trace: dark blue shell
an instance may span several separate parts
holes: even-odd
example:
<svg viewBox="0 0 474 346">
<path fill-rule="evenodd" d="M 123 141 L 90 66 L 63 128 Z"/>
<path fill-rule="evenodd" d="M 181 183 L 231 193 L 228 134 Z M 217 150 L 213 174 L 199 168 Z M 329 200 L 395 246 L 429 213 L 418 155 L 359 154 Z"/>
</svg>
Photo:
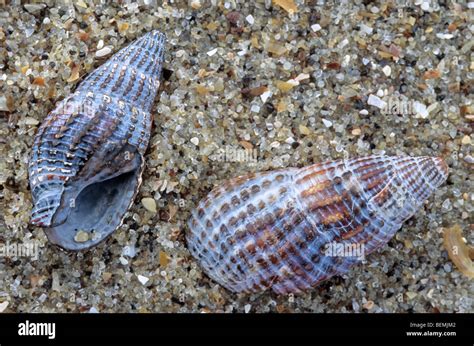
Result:
<svg viewBox="0 0 474 346">
<path fill-rule="evenodd" d="M 157 93 L 164 55 L 165 36 L 157 31 L 153 31 L 133 42 L 118 52 L 81 82 L 74 93 L 64 99 L 46 118 L 38 130 L 29 165 L 29 175 L 34 204 L 32 212 L 32 224 L 44 227 L 50 241 L 67 249 L 79 250 L 95 245 L 112 233 L 120 224 L 138 189 L 144 164 L 143 155 L 148 145 L 152 120 L 150 112 Z"/>
</svg>

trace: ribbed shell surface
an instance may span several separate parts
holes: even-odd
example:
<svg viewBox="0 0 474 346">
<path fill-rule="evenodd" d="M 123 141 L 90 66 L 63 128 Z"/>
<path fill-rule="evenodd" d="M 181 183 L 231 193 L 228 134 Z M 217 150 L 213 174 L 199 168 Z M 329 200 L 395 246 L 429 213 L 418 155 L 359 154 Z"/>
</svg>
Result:
<svg viewBox="0 0 474 346">
<path fill-rule="evenodd" d="M 165 36 L 157 31 L 153 31 L 136 40 L 118 52 L 81 82 L 74 93 L 64 99 L 46 118 L 40 127 L 36 136 L 29 166 L 29 175 L 34 204 L 32 212 L 32 223 L 41 226 L 51 226 L 55 224 L 55 213 L 67 203 L 64 192 L 70 187 L 74 186 L 76 195 L 86 186 L 91 183 L 105 180 L 134 169 L 136 164 L 143 166 L 143 155 L 148 145 L 152 120 L 150 113 L 158 88 L 163 59 Z M 71 192 L 72 198 L 76 196 Z M 124 215 L 116 215 L 120 218 Z"/>
<path fill-rule="evenodd" d="M 331 276 L 347 272 L 350 267 L 362 259 L 357 256 L 336 255 L 326 252 L 331 244 L 337 244 L 363 247 L 363 254 L 368 254 L 386 244 L 406 219 L 410 218 L 429 196 L 447 178 L 447 167 L 441 159 L 428 157 L 397 157 L 371 156 L 356 159 L 336 161 L 313 165 L 302 169 L 293 168 L 247 175 L 230 180 L 213 190 L 198 206 L 190 219 L 187 240 L 190 251 L 211 278 L 234 292 L 255 292 L 270 289 L 280 294 L 306 291 Z"/>
</svg>

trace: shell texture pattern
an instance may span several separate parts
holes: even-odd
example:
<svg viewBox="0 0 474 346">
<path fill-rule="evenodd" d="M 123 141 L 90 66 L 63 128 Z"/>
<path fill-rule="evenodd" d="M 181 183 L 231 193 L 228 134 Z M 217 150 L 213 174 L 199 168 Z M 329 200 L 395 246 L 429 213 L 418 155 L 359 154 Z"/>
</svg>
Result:
<svg viewBox="0 0 474 346">
<path fill-rule="evenodd" d="M 37 133 L 29 165 L 30 185 L 34 203 L 31 219 L 32 224 L 43 227 L 50 241 L 66 249 L 79 250 L 96 245 L 119 227 L 126 212 L 131 205 L 140 184 L 144 163 L 143 156 L 148 145 L 152 121 L 150 112 L 159 87 L 159 81 L 164 55 L 165 36 L 157 31 L 146 34 L 118 52 L 81 82 L 74 93 L 64 99 L 45 119 Z M 79 232 L 86 236 L 78 237 Z"/>
<path fill-rule="evenodd" d="M 297 293 L 306 291 L 334 275 L 346 273 L 350 267 L 361 261 L 363 257 L 386 244 L 406 220 L 414 215 L 424 202 L 447 178 L 448 168 L 442 159 L 429 157 L 405 157 L 370 156 L 360 158 L 322 163 L 299 169 L 294 168 L 251 174 L 227 181 L 213 190 L 206 198 L 202 200 L 190 219 L 187 237 L 188 246 L 193 256 L 198 259 L 204 270 L 213 279 L 233 292 L 256 292 L 271 289 L 278 294 Z"/>
</svg>

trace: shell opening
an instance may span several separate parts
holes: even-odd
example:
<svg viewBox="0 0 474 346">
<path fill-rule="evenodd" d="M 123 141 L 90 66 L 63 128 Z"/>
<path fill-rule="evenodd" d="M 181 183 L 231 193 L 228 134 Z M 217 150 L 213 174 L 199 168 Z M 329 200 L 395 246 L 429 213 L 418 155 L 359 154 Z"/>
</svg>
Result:
<svg viewBox="0 0 474 346">
<path fill-rule="evenodd" d="M 143 160 L 140 155 L 136 155 L 130 166 L 120 171 L 121 174 L 115 175 L 108 179 L 94 182 L 84 186 L 76 186 L 72 185 L 67 187 L 62 200 L 62 207 L 58 209 L 53 218 L 53 226 L 44 230 L 51 242 L 67 250 L 80 250 L 89 248 L 96 245 L 107 237 L 120 226 L 124 215 L 130 206 L 138 188 L 143 167 L 142 162 Z M 68 204 L 70 195 L 75 195 L 72 203 Z M 74 190 L 79 191 L 77 194 L 73 194 Z M 81 185 L 81 180 L 76 184 Z"/>
</svg>

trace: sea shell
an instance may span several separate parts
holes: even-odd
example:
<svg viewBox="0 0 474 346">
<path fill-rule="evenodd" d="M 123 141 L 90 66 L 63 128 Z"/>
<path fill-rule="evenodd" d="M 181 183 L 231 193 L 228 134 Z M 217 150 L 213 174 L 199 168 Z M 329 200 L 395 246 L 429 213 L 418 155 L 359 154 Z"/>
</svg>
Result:
<svg viewBox="0 0 474 346">
<path fill-rule="evenodd" d="M 212 279 L 234 292 L 256 292 L 271 289 L 278 294 L 297 293 L 306 291 L 334 275 L 346 273 L 350 267 L 358 263 L 367 255 L 387 243 L 405 220 L 413 216 L 423 203 L 447 178 L 448 168 L 442 159 L 429 157 L 404 157 L 371 156 L 323 163 L 299 169 L 294 168 L 251 174 L 230 180 L 213 190 L 199 205 L 189 221 L 189 231 L 186 235 L 189 249 L 194 257 L 198 259 L 203 269 Z"/>
<path fill-rule="evenodd" d="M 466 244 L 463 238 L 462 234 L 462 230 L 460 225 L 457 224 L 451 227 L 443 229 L 444 233 L 444 244 L 450 258 L 461 272 L 470 279 L 474 279 L 474 246 Z"/>
<path fill-rule="evenodd" d="M 69 250 L 81 250 L 98 244 L 119 227 L 126 212 L 132 203 L 141 181 L 141 176 L 144 166 L 144 153 L 148 145 L 152 121 L 150 112 L 158 89 L 164 53 L 165 35 L 153 30 L 118 52 L 81 82 L 74 93 L 64 99 L 46 118 L 40 127 L 36 136 L 29 165 L 30 185 L 34 203 L 31 219 L 32 224 L 43 227 L 51 242 Z"/>
</svg>

